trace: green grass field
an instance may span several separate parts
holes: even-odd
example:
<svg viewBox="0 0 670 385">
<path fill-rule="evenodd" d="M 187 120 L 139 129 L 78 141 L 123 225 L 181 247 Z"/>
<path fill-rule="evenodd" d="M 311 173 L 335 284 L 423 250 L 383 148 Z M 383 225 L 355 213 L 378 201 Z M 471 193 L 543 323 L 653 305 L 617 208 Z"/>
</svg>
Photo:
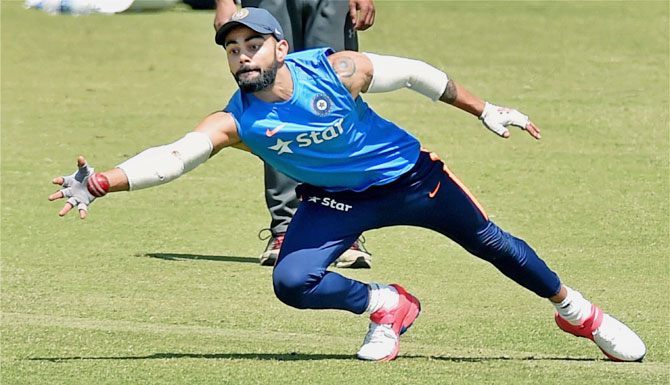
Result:
<svg viewBox="0 0 670 385">
<path fill-rule="evenodd" d="M 517 129 L 509 140 L 498 139 L 471 116 L 408 91 L 365 96 L 374 109 L 415 133 L 426 147 L 438 153 L 477 196 L 500 226 L 528 241 L 564 281 L 634 328 L 647 343 L 648 354 L 643 364 L 609 362 L 591 342 L 563 334 L 554 324 L 552 307 L 436 233 L 404 226 L 366 233 L 373 256 L 373 270 L 339 272 L 362 281 L 400 282 L 422 300 L 423 314 L 402 340 L 398 360 L 383 364 L 360 362 L 354 356 L 367 329 L 367 318 L 337 311 L 300 311 L 283 305 L 272 294 L 271 269 L 258 266 L 257 256 L 265 245 L 256 235 L 269 221 L 263 198 L 261 161 L 248 154 L 230 149 L 177 181 L 159 188 L 111 195 L 94 203 L 85 222 L 75 216 L 57 217 L 62 203 L 47 202 L 53 177 L 73 171 L 77 155 L 83 155 L 99 170 L 110 168 L 144 148 L 176 140 L 211 112 L 224 106 L 235 89 L 222 50 L 213 43 L 212 12 L 194 12 L 182 7 L 166 12 L 80 17 L 56 16 L 22 8 L 23 1 L 1 1 L 2 85 L 1 384 L 665 384 L 670 382 L 669 139 L 669 2 L 462 2 L 378 1 L 376 26 L 359 35 L 362 50 L 420 58 L 437 66 L 480 97 L 527 113 L 543 131 L 540 143 Z"/>
</svg>

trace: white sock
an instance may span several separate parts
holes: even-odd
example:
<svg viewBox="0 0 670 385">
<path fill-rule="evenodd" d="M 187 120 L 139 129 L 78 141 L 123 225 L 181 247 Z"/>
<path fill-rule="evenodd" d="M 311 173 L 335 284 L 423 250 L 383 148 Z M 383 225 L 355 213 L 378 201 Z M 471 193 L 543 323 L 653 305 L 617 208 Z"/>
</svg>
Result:
<svg viewBox="0 0 670 385">
<path fill-rule="evenodd" d="M 371 282 L 368 284 L 370 293 L 369 302 L 365 312 L 373 313 L 382 308 L 391 309 L 398 305 L 399 301 L 399 294 L 395 288 L 387 285 Z"/>
<path fill-rule="evenodd" d="M 566 298 L 560 303 L 552 303 L 561 317 L 573 325 L 579 325 L 587 318 L 591 316 L 591 302 L 587 300 L 577 291 L 565 286 L 567 294 Z"/>
</svg>

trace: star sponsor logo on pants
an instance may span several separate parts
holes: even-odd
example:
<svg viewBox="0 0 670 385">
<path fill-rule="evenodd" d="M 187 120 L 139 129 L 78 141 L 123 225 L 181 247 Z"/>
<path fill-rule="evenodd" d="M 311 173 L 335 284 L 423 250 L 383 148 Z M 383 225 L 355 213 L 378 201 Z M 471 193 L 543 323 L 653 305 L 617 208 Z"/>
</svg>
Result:
<svg viewBox="0 0 670 385">
<path fill-rule="evenodd" d="M 337 202 L 334 198 L 328 197 L 322 197 L 324 198 L 313 196 L 308 197 L 308 202 L 314 203 L 340 211 L 347 212 L 354 206 L 340 202 Z"/>
</svg>

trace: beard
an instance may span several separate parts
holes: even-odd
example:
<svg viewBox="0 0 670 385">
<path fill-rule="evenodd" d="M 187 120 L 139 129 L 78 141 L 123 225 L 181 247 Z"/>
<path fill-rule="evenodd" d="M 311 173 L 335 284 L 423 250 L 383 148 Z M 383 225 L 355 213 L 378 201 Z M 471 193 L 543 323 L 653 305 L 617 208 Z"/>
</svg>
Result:
<svg viewBox="0 0 670 385">
<path fill-rule="evenodd" d="M 256 68 L 249 66 L 243 66 L 233 75 L 241 91 L 247 93 L 252 93 L 264 90 L 271 86 L 275 80 L 279 66 L 279 61 L 274 60 L 272 65 L 268 68 L 264 69 L 260 68 Z M 241 77 L 244 73 L 255 72 L 259 72 L 259 76 L 253 78 Z"/>
</svg>

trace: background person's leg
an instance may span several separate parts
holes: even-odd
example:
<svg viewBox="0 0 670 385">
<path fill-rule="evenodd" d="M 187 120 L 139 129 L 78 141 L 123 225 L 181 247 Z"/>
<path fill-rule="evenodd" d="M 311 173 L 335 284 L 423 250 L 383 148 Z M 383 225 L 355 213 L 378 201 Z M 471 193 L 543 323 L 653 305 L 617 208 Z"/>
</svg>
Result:
<svg viewBox="0 0 670 385">
<path fill-rule="evenodd" d="M 265 198 L 267 207 L 271 217 L 271 222 L 270 227 L 271 235 L 265 250 L 259 257 L 260 265 L 270 266 L 274 265 L 278 257 L 283 242 L 283 238 L 294 215 L 299 204 L 295 191 L 295 189 L 298 183 L 292 179 L 278 171 L 264 162 Z"/>
<path fill-rule="evenodd" d="M 357 34 L 353 24 L 349 16 L 349 6 L 348 1 L 318 0 L 320 1 L 312 1 L 304 8 L 310 8 L 310 12 L 304 12 L 307 16 L 304 22 L 304 45 L 305 49 L 309 48 L 324 47 L 332 47 L 334 51 L 353 50 L 358 51 L 358 43 Z"/>
</svg>

